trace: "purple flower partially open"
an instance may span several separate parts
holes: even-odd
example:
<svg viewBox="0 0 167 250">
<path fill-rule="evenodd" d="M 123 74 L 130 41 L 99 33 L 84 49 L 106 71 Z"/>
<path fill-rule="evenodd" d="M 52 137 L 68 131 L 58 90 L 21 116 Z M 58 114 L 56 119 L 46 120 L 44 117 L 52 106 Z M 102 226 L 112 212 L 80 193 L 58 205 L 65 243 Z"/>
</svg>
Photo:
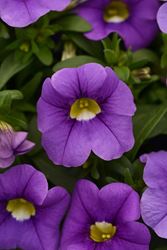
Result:
<svg viewBox="0 0 167 250">
<path fill-rule="evenodd" d="M 30 151 L 35 145 L 34 143 L 28 140 L 26 140 L 28 133 L 26 132 L 18 132 L 14 131 L 10 125 L 4 122 L 0 122 L 0 168 L 4 168 L 8 167 L 14 162 L 16 155 L 21 155 L 26 153 Z"/>
<path fill-rule="evenodd" d="M 167 182 L 167 152 L 163 151 L 162 151 L 154 153 L 146 154 L 140 157 L 141 161 L 146 164 L 144 170 L 144 180 L 148 187 L 144 193 L 143 193 L 141 201 L 141 209 L 142 217 L 145 223 L 151 227 L 156 233 L 159 236 L 163 238 L 167 238 Z"/>
<path fill-rule="evenodd" d="M 82 180 L 78 182 L 73 194 L 71 206 L 64 225 L 61 243 L 61 250 L 114 250 L 149 250 L 150 235 L 148 230 L 145 225 L 135 221 L 140 218 L 139 195 L 129 186 L 122 183 L 116 183 L 107 185 L 100 190 L 91 182 L 86 180 Z"/>
<path fill-rule="evenodd" d="M 72 0 L 56 0 L 52 1 L 46 0 L 17 0 L 1 0 L 0 3 L 0 18 L 9 25 L 15 27 L 24 27 L 36 21 L 42 16 L 48 12 L 52 10 L 53 11 L 60 11 L 66 8 L 71 1 Z"/>
<path fill-rule="evenodd" d="M 132 94 L 127 85 L 120 80 L 118 78 L 111 68 L 107 67 L 105 68 L 99 64 L 91 63 L 82 66 L 78 68 L 69 68 L 63 69 L 54 74 L 51 78 L 46 79 L 43 86 L 42 95 L 38 102 L 37 108 L 38 112 L 38 125 L 39 129 L 42 133 L 42 144 L 49 157 L 54 163 L 66 166 L 79 166 L 85 162 L 92 151 L 104 160 L 109 160 L 118 158 L 125 152 L 129 150 L 133 147 L 134 141 L 132 126 L 132 117 L 135 111 L 135 107 Z"/>
<path fill-rule="evenodd" d="M 0 175 L 0 246 L 0 250 L 20 248 L 26 250 L 57 250 L 59 242 L 59 227 L 68 205 L 69 201 L 69 196 L 63 188 L 59 187 L 54 187 L 48 191 L 48 186 L 47 181 L 44 175 L 29 165 L 19 165 L 12 168 L 5 173 Z"/>
<path fill-rule="evenodd" d="M 92 26 L 92 30 L 84 35 L 91 40 L 100 40 L 108 36 L 111 32 L 116 32 L 122 37 L 127 48 L 131 48 L 134 50 L 148 46 L 153 39 L 158 29 L 156 21 L 156 15 L 160 4 L 158 0 L 109 0 L 90 0 L 77 7 L 76 11 L 79 15 L 87 20 Z"/>
<path fill-rule="evenodd" d="M 166 3 L 162 5 L 159 9 L 157 16 L 157 20 L 159 27 L 160 28 L 162 32 L 167 33 L 167 3 Z"/>
</svg>

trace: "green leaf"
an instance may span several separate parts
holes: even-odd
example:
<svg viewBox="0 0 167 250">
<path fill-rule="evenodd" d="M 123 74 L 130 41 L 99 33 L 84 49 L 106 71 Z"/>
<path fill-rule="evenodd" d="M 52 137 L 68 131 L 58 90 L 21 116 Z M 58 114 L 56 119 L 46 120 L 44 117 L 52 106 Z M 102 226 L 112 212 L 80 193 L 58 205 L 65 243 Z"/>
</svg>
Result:
<svg viewBox="0 0 167 250">
<path fill-rule="evenodd" d="M 87 32 L 91 30 L 91 26 L 87 21 L 82 18 L 78 16 L 72 15 L 68 16 L 66 16 L 61 18 L 56 21 L 56 24 L 59 25 L 61 30 L 66 31 L 84 32 Z"/>
<path fill-rule="evenodd" d="M 119 66 L 121 67 L 115 67 L 114 69 L 116 73 L 122 81 L 127 82 L 130 76 L 130 71 L 128 67 L 124 66 Z"/>
<path fill-rule="evenodd" d="M 14 100 L 19 100 L 23 98 L 23 97 L 22 93 L 18 90 L 3 90 L 5 91 L 0 91 L 0 108 L 5 110 L 4 111 L 4 113 L 6 109 L 8 111 L 10 109 L 12 101 L 12 100 L 16 99 Z"/>
<path fill-rule="evenodd" d="M 37 57 L 43 64 L 48 66 L 52 64 L 53 60 L 53 56 L 51 51 L 48 47 L 44 46 L 40 46 L 38 50 L 35 50 L 35 53 Z"/>
<path fill-rule="evenodd" d="M 102 44 L 99 42 L 92 41 L 85 38 L 82 34 L 76 33 L 72 33 L 68 34 L 68 36 L 78 47 L 82 49 L 86 52 L 92 56 L 99 58 L 103 58 L 103 51 Z"/>
<path fill-rule="evenodd" d="M 84 64 L 93 62 L 98 63 L 103 65 L 104 63 L 98 59 L 93 57 L 87 56 L 75 56 L 75 57 L 62 61 L 58 63 L 53 67 L 53 71 L 57 71 L 63 68 L 71 68 L 80 66 Z"/>
<path fill-rule="evenodd" d="M 17 60 L 17 59 L 14 54 L 11 54 L 3 61 L 0 67 L 0 77 L 1 75 L 0 82 L 0 89 L 2 89 L 8 81 L 10 78 L 23 69 L 30 64 L 31 60 L 30 59 L 26 61 L 22 60 Z"/>
<path fill-rule="evenodd" d="M 124 181 L 128 184 L 132 186 L 134 185 L 134 182 L 132 177 L 132 173 L 131 173 L 129 168 L 125 168 L 124 175 Z"/>
<path fill-rule="evenodd" d="M 138 51 L 133 53 L 133 58 L 131 66 L 131 69 L 142 67 L 148 64 L 149 63 L 155 63 L 157 64 L 159 60 L 157 56 L 153 51 L 146 49 L 140 49 L 142 50 L 138 50 Z"/>
<path fill-rule="evenodd" d="M 41 82 L 41 81 L 43 74 L 42 72 L 37 72 L 39 73 L 36 73 L 32 79 L 22 87 L 21 91 L 24 95 L 24 100 L 28 100 L 32 99 L 32 96 L 35 96 L 37 90 Z"/>
<path fill-rule="evenodd" d="M 135 141 L 135 145 L 133 149 L 127 154 L 129 159 L 130 158 L 133 161 L 135 158 L 140 148 L 144 142 L 150 135 L 152 132 L 161 121 L 167 112 L 167 105 L 161 105 L 156 108 L 152 109 L 150 109 L 148 113 L 145 113 L 137 115 L 137 113 L 134 119 L 134 127 Z"/>
</svg>

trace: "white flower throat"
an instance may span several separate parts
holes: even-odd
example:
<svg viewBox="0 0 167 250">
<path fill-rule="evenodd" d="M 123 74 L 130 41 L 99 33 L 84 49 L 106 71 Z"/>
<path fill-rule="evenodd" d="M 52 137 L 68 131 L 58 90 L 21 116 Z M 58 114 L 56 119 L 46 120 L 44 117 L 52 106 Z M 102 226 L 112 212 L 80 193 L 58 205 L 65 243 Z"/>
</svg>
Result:
<svg viewBox="0 0 167 250">
<path fill-rule="evenodd" d="M 20 198 L 16 199 L 13 199 L 8 201 L 6 208 L 7 211 L 11 213 L 12 217 L 18 221 L 22 221 L 20 222 L 27 220 L 31 218 L 31 216 L 35 216 L 36 212 L 36 210 L 33 204 L 30 202 L 24 199 Z"/>
<path fill-rule="evenodd" d="M 126 21 L 129 17 L 130 13 L 129 12 L 128 6 L 124 1 L 120 0 L 112 0 L 106 7 L 104 13 L 104 20 L 109 23 L 120 23 Z"/>
<path fill-rule="evenodd" d="M 88 98 L 81 98 L 79 99 L 78 99 L 72 104 L 70 112 L 70 117 L 79 121 L 87 121 L 92 119 L 96 117 L 96 115 L 100 113 L 101 111 L 100 107 L 95 100 Z"/>
</svg>

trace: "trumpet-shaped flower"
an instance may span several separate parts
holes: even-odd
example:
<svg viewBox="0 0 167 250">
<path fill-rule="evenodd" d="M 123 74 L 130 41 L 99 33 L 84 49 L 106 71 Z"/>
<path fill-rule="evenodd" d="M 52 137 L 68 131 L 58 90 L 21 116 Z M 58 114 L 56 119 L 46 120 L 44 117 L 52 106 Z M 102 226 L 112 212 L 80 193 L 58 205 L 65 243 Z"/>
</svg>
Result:
<svg viewBox="0 0 167 250">
<path fill-rule="evenodd" d="M 135 221 L 140 217 L 139 195 L 128 185 L 121 183 L 116 183 L 107 185 L 100 190 L 91 181 L 82 180 L 78 182 L 73 194 L 71 206 L 64 225 L 61 243 L 61 250 L 95 250 L 93 249 L 102 250 L 149 250 L 150 235 L 148 230 L 145 225 Z"/>
<path fill-rule="evenodd" d="M 158 27 L 156 21 L 156 16 L 158 9 L 160 5 L 159 1 L 155 0 L 118 0 L 90 0 L 77 7 L 76 11 L 79 15 L 87 20 L 92 26 L 92 30 L 84 35 L 91 40 L 100 40 L 108 36 L 110 33 L 115 32 L 119 34 L 122 38 L 127 48 L 131 48 L 134 50 L 148 46 L 153 39 L 158 30 Z"/>
<path fill-rule="evenodd" d="M 135 107 L 132 94 L 127 85 L 123 83 L 109 67 L 105 68 L 99 64 L 91 63 L 82 66 L 78 68 L 71 68 L 63 69 L 54 74 L 51 78 L 46 79 L 43 86 L 42 95 L 38 102 L 37 108 L 38 110 L 38 125 L 39 129 L 42 133 L 42 144 L 49 157 L 54 163 L 66 166 L 79 166 L 84 163 L 92 152 L 105 160 L 109 160 L 118 158 L 125 152 L 129 150 L 133 147 L 134 141 L 132 126 L 132 117 L 135 111 Z"/>
<path fill-rule="evenodd" d="M 57 250 L 59 242 L 59 227 L 68 205 L 69 201 L 69 197 L 66 191 L 60 187 L 54 187 L 48 191 L 48 186 L 47 181 L 44 175 L 29 165 L 19 165 L 12 168 L 0 176 L 0 248 L 3 250 L 20 248 L 26 250 Z"/>
</svg>

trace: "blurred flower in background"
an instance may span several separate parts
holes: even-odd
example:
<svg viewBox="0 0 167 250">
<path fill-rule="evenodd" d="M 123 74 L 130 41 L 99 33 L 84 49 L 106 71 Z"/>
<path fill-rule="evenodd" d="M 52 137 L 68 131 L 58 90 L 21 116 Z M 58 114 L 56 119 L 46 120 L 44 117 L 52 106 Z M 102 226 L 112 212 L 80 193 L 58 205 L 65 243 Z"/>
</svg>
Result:
<svg viewBox="0 0 167 250">
<path fill-rule="evenodd" d="M 0 18 L 9 25 L 15 27 L 24 27 L 36 21 L 42 16 L 50 11 L 61 11 L 64 9 L 70 4 L 71 0 L 52 1 L 44 0 L 36 1 L 28 0 L 24 1 L 20 0 L 1 0 L 0 3 Z"/>
<path fill-rule="evenodd" d="M 167 1 L 162 1 L 165 2 L 166 2 L 166 3 L 163 4 L 159 9 L 157 16 L 157 21 L 160 28 L 162 32 L 167 33 L 167 7 Z"/>
<path fill-rule="evenodd" d="M 61 242 L 61 250 L 86 250 L 90 249 L 107 250 L 111 249 L 118 250 L 149 250 L 150 234 L 148 230 L 144 224 L 135 221 L 140 218 L 139 196 L 128 184 L 118 183 L 111 184 L 104 186 L 100 191 L 93 182 L 85 180 L 80 180 L 77 184 L 73 194 L 71 206 L 64 224 Z"/>
<path fill-rule="evenodd" d="M 38 171 L 31 166 L 23 164 L 25 165 L 18 165 L 12 168 L 5 173 L 0 175 L 0 187 L 1 185 L 0 194 L 0 249 L 11 249 L 20 248 L 26 250 L 54 250 L 58 249 L 59 239 L 59 228 L 69 203 L 69 196 L 65 189 L 58 187 L 51 188 L 48 192 L 48 185 L 44 174 Z"/>
<path fill-rule="evenodd" d="M 13 130 L 13 129 L 10 125 L 5 122 L 0 122 L 0 168 L 4 168 L 8 167 L 15 161 L 15 157 L 18 155 L 21 155 L 26 153 L 30 151 L 35 145 L 34 143 L 26 139 L 28 134 L 27 132 L 23 132 L 21 131 L 17 132 Z"/>
<path fill-rule="evenodd" d="M 92 30 L 84 35 L 91 40 L 100 40 L 106 37 L 113 32 L 117 32 L 122 38 L 127 48 L 131 48 L 134 50 L 148 46 L 154 38 L 158 30 L 156 19 L 157 12 L 160 5 L 159 1 L 155 0 L 142 0 L 138 1 L 130 0 L 127 1 L 123 0 L 116 0 L 112 1 L 108 0 L 91 0 L 84 3 L 76 8 L 76 13 L 87 20 L 92 26 Z"/>
<path fill-rule="evenodd" d="M 167 225 L 167 182 L 167 152 L 163 151 L 159 151 L 159 152 L 147 154 L 142 155 L 140 158 L 141 161 L 146 164 L 144 170 L 144 180 L 148 187 L 145 191 L 142 196 L 141 203 L 141 209 L 142 217 L 145 223 L 153 229 L 159 237 L 166 238 L 167 240 L 167 229 L 166 231 Z"/>
<path fill-rule="evenodd" d="M 42 144 L 50 159 L 56 164 L 67 166 L 79 166 L 85 162 L 90 155 L 91 151 L 103 159 L 108 160 L 119 158 L 125 152 L 129 151 L 134 146 L 134 141 L 132 123 L 132 117 L 135 111 L 135 105 L 133 100 L 133 96 L 128 86 L 119 79 L 111 68 L 107 67 L 105 68 L 99 64 L 94 63 L 90 63 L 77 68 L 69 68 L 63 69 L 57 72 L 50 78 L 46 79 L 43 86 L 41 98 L 39 99 L 37 107 L 38 115 L 38 127 L 42 134 Z"/>
</svg>

